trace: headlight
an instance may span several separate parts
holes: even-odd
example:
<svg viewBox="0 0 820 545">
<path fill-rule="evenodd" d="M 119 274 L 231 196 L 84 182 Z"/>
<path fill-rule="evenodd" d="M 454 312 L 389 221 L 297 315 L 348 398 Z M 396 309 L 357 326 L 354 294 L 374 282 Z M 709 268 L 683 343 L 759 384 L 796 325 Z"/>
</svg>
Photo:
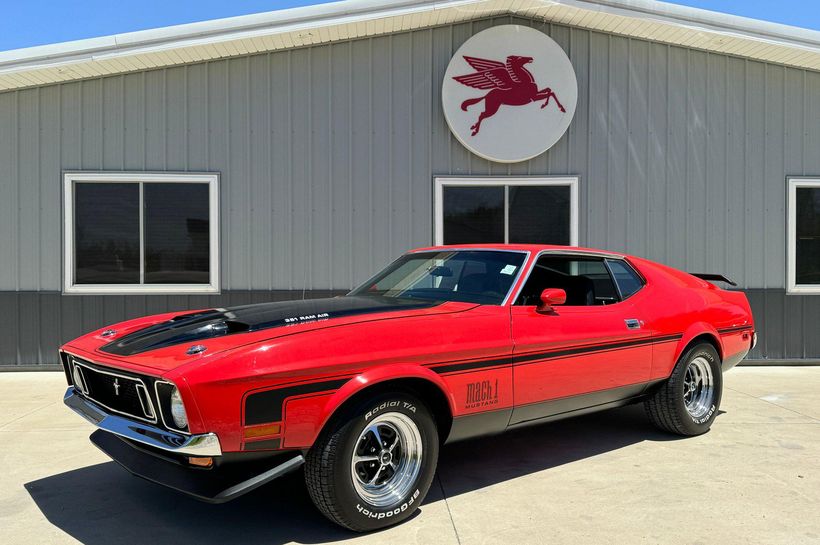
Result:
<svg viewBox="0 0 820 545">
<path fill-rule="evenodd" d="M 174 423 L 179 429 L 183 429 L 187 428 L 188 424 L 187 416 L 181 396 L 178 389 L 175 386 L 170 397 L 170 410 Z"/>
</svg>

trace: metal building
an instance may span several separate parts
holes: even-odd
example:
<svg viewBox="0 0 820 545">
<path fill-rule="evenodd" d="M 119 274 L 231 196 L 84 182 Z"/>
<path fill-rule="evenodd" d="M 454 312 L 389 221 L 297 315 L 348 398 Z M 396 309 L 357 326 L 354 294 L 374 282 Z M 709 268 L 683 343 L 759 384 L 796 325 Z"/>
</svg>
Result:
<svg viewBox="0 0 820 545">
<path fill-rule="evenodd" d="M 0 365 L 17 369 L 56 364 L 58 344 L 99 326 L 149 313 L 344 293 L 403 251 L 432 243 L 520 236 L 627 252 L 691 271 L 724 273 L 750 295 L 761 339 L 750 360 L 820 360 L 820 122 L 820 33 L 646 0 L 349 0 L 341 2 L 0 53 Z M 549 150 L 523 162 L 498 162 L 469 151 L 449 128 L 442 106 L 445 73 L 461 45 L 484 30 L 501 25 L 528 26 L 553 39 L 568 56 L 577 81 L 577 103 L 569 128 Z"/>
</svg>

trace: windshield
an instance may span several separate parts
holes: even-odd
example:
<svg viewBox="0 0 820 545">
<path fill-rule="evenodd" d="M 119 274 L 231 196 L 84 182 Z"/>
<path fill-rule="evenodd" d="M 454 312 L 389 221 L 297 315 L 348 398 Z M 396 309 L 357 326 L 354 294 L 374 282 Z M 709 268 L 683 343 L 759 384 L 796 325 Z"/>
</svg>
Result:
<svg viewBox="0 0 820 545">
<path fill-rule="evenodd" d="M 502 304 L 527 256 L 524 252 L 457 250 L 453 251 L 421 252 L 404 255 L 368 282 L 351 292 L 350 295 L 377 295 L 389 297 L 418 298 L 445 301 L 455 301 L 497 305 Z"/>
</svg>

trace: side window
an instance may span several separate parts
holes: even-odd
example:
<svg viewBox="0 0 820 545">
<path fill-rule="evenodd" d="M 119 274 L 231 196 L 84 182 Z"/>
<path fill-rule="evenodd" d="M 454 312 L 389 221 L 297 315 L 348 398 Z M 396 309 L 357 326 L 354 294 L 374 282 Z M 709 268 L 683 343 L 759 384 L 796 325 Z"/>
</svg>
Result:
<svg viewBox="0 0 820 545">
<path fill-rule="evenodd" d="M 588 306 L 612 304 L 619 300 L 618 292 L 607 267 L 602 258 L 588 257 L 545 255 L 538 259 L 515 304 L 520 305 L 538 305 L 541 292 L 548 288 L 563 288 L 567 295 L 566 306 Z"/>
<path fill-rule="evenodd" d="M 608 265 L 621 294 L 622 299 L 626 299 L 641 289 L 643 285 L 643 281 L 631 267 L 623 261 L 619 260 L 607 260 Z"/>
</svg>

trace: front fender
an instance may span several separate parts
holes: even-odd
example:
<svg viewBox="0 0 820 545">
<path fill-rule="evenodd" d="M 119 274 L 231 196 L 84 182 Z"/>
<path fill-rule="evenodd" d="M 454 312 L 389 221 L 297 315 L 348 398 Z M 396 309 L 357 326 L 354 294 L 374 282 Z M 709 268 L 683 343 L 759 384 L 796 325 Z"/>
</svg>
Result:
<svg viewBox="0 0 820 545">
<path fill-rule="evenodd" d="M 453 396 L 440 376 L 429 369 L 416 364 L 389 364 L 368 369 L 348 381 L 334 393 L 312 398 L 313 407 L 321 409 L 308 412 L 299 410 L 296 405 L 291 408 L 295 410 L 289 413 L 287 405 L 285 411 L 285 428 L 284 445 L 288 448 L 305 448 L 311 446 L 320 432 L 343 405 L 354 396 L 366 389 L 388 381 L 406 379 L 419 379 L 430 383 L 439 389 L 447 400 L 450 411 L 454 414 L 455 404 Z"/>
<path fill-rule="evenodd" d="M 455 411 L 455 399 L 440 376 L 428 368 L 412 364 L 390 364 L 369 369 L 348 382 L 334 394 L 329 399 L 322 417 L 322 428 L 340 406 L 360 391 L 380 383 L 392 380 L 413 378 L 425 380 L 437 386 L 447 399 L 451 414 Z"/>
</svg>

